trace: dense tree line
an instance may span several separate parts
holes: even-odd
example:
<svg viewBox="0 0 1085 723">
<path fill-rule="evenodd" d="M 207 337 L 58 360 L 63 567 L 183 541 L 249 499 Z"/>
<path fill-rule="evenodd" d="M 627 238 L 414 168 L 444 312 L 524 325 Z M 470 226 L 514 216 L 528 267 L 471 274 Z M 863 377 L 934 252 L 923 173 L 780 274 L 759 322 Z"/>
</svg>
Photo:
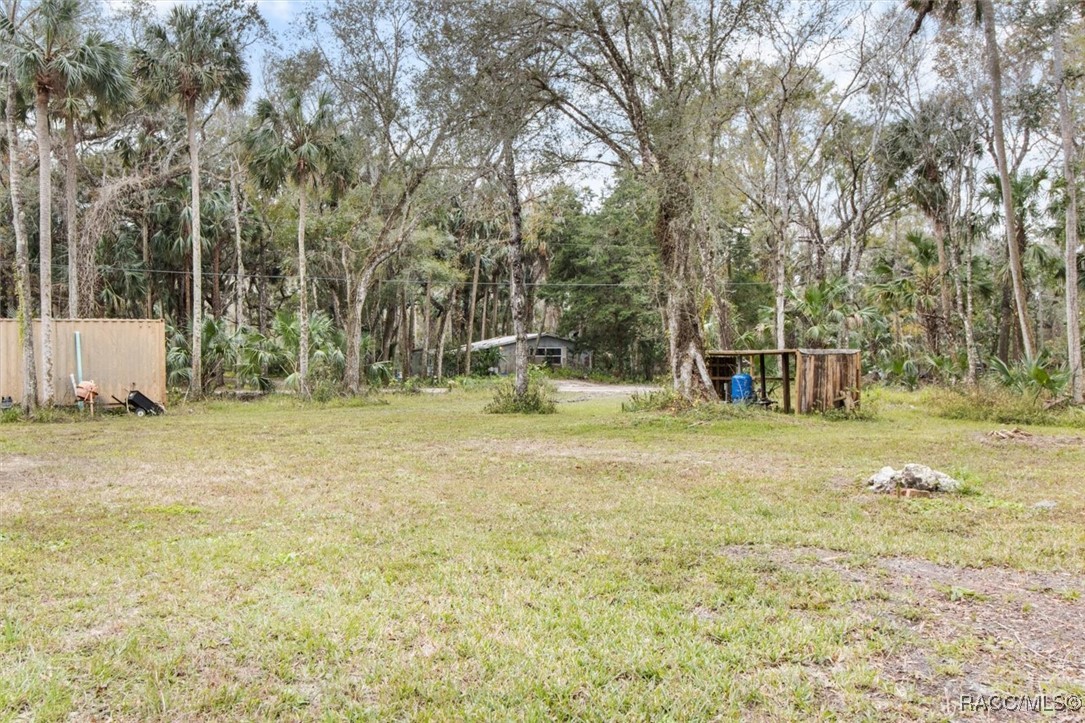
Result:
<svg viewBox="0 0 1085 723">
<path fill-rule="evenodd" d="M 713 397 L 703 355 L 712 346 L 849 346 L 863 349 L 868 369 L 910 386 L 926 378 L 971 384 L 992 370 L 1009 379 L 1028 378 L 1082 401 L 1077 200 L 1083 39 L 1080 3 L 908 0 L 897 5 L 826 0 L 522 0 L 333 0 L 297 13 L 298 41 L 277 42 L 254 2 L 231 0 L 180 4 L 165 11 L 144 0 L 111 9 L 88 0 L 4 0 L 2 38 L 5 119 L 2 227 L 0 231 L 0 316 L 19 318 L 25 360 L 40 346 L 42 365 L 27 364 L 27 403 L 52 404 L 52 318 L 68 317 L 159 317 L 168 321 L 170 380 L 198 396 L 224 384 L 267 386 L 278 376 L 304 395 L 334 389 L 354 392 L 397 376 L 439 377 L 485 367 L 470 342 L 506 333 L 518 336 L 516 392 L 527 391 L 528 333 L 548 330 L 577 338 L 602 371 L 628 377 L 666 376 L 686 396 Z M 41 336 L 26 333 L 34 317 L 42 318 Z"/>
</svg>

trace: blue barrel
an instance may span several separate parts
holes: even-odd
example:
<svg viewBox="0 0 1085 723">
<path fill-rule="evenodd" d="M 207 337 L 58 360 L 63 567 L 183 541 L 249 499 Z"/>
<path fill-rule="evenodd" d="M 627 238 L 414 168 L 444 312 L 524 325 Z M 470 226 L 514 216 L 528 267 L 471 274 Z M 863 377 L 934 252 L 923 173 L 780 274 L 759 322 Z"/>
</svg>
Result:
<svg viewBox="0 0 1085 723">
<path fill-rule="evenodd" d="M 731 399 L 732 403 L 737 404 L 749 402 L 753 397 L 753 379 L 751 375 L 744 373 L 734 374 L 731 380 Z"/>
</svg>

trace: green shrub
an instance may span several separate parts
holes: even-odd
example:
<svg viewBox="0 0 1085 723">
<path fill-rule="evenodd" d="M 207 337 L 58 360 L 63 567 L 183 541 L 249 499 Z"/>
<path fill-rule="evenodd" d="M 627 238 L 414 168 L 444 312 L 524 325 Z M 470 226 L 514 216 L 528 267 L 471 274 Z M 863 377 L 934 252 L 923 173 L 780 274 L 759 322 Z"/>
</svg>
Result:
<svg viewBox="0 0 1085 723">
<path fill-rule="evenodd" d="M 421 394 L 422 389 L 430 385 L 430 381 L 419 377 L 408 377 L 408 378 L 394 382 L 390 385 L 389 390 L 395 393 L 413 395 Z"/>
<path fill-rule="evenodd" d="M 1021 394 L 1030 394 L 1037 397 L 1046 395 L 1057 396 L 1063 392 L 1069 380 L 1069 373 L 1054 362 L 1045 348 L 1033 358 L 1026 358 L 1008 364 L 996 358 L 991 360 L 991 366 L 1001 384 Z"/>
<path fill-rule="evenodd" d="M 322 403 L 326 403 L 345 394 L 339 376 L 333 376 L 328 374 L 325 367 L 318 367 L 318 372 L 310 376 L 309 385 L 310 399 L 315 402 Z"/>
<path fill-rule="evenodd" d="M 672 389 L 665 389 L 633 394 L 627 402 L 623 402 L 622 409 L 626 412 L 661 412 L 675 414 L 690 411 L 696 403 Z"/>
<path fill-rule="evenodd" d="M 470 375 L 483 377 L 491 375 L 491 369 L 498 367 L 501 359 L 501 351 L 497 346 L 485 349 L 479 350 L 472 352 L 472 357 Z"/>
<path fill-rule="evenodd" d="M 1085 415 L 1079 410 L 1053 407 L 1037 394 L 1015 392 L 1010 389 L 986 384 L 982 384 L 971 388 L 959 389 L 941 389 L 932 391 L 930 399 L 932 408 L 937 416 L 947 419 L 992 422 L 1003 424 L 1017 424 L 1085 427 Z"/>
<path fill-rule="evenodd" d="M 510 378 L 503 381 L 497 388 L 493 399 L 483 410 L 488 413 L 499 414 L 551 414 L 556 412 L 556 403 L 554 399 L 554 388 L 540 371 L 532 370 L 529 374 L 529 381 L 527 390 L 523 397 L 517 398 L 514 389 L 514 379 Z"/>
<path fill-rule="evenodd" d="M 40 407 L 32 411 L 29 416 L 20 418 L 36 423 L 52 424 L 57 423 L 74 423 L 95 421 L 101 418 L 106 412 L 104 405 L 96 407 L 95 416 L 91 416 L 89 409 L 80 410 L 75 407 Z"/>
<path fill-rule="evenodd" d="M 21 411 L 18 407 L 14 407 L 0 412 L 0 424 L 5 423 L 14 423 L 20 421 L 22 417 Z"/>
<path fill-rule="evenodd" d="M 491 389 L 501 384 L 502 382 L 501 378 L 492 376 L 485 377 L 473 376 L 461 376 L 463 375 L 452 378 L 446 378 L 446 383 L 450 389 L 461 389 L 464 391 L 471 391 L 483 389 Z"/>
<path fill-rule="evenodd" d="M 552 379 L 587 379 L 589 373 L 587 370 L 577 369 L 566 367 L 554 366 L 546 369 L 547 375 Z"/>
<path fill-rule="evenodd" d="M 627 402 L 623 403 L 622 408 L 625 412 L 652 413 L 677 417 L 687 421 L 702 422 L 710 422 L 724 420 L 751 419 L 764 420 L 785 420 L 785 415 L 771 414 L 770 410 L 758 404 L 733 404 L 724 402 L 704 400 L 690 400 L 672 389 L 666 388 L 651 392 L 633 394 Z"/>
</svg>

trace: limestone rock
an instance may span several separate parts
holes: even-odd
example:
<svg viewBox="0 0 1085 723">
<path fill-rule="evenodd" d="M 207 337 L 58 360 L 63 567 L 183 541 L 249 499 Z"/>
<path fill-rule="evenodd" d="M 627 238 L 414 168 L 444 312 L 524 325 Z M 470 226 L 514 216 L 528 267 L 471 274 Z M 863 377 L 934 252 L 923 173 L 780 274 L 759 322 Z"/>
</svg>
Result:
<svg viewBox="0 0 1085 723">
<path fill-rule="evenodd" d="M 868 485 L 871 491 L 882 493 L 890 493 L 894 491 L 898 485 L 896 477 L 898 473 L 895 469 L 889 466 L 885 466 L 868 480 Z"/>
<path fill-rule="evenodd" d="M 909 463 L 900 470 L 896 470 L 891 467 L 884 467 L 868 480 L 868 489 L 873 492 L 882 493 L 896 493 L 901 490 L 919 490 L 932 493 L 937 492 L 958 492 L 961 487 L 961 482 L 943 473 L 924 465 Z"/>
</svg>

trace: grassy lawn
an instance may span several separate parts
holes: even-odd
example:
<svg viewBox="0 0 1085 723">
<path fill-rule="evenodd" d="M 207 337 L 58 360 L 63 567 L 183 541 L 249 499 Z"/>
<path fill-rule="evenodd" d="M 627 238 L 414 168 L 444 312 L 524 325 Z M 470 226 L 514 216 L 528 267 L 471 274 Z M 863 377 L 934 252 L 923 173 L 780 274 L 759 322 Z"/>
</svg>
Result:
<svg viewBox="0 0 1085 723">
<path fill-rule="evenodd" d="M 947 421 L 927 416 L 918 397 L 885 395 L 876 421 L 832 421 L 759 414 L 732 420 L 622 413 L 616 397 L 566 402 L 549 418 L 482 415 L 487 393 L 457 391 L 447 395 L 396 396 L 383 405 L 319 408 L 281 400 L 177 408 L 161 419 L 112 418 L 83 424 L 0 425 L 0 719 L 486 719 L 945 719 L 958 717 L 959 694 L 1085 694 L 1085 442 L 1075 430 L 1035 427 L 1027 440 L 999 440 L 984 435 L 999 426 Z M 901 499 L 867 494 L 861 480 L 884 466 L 919 461 L 965 478 L 969 493 L 936 499 Z"/>
</svg>

